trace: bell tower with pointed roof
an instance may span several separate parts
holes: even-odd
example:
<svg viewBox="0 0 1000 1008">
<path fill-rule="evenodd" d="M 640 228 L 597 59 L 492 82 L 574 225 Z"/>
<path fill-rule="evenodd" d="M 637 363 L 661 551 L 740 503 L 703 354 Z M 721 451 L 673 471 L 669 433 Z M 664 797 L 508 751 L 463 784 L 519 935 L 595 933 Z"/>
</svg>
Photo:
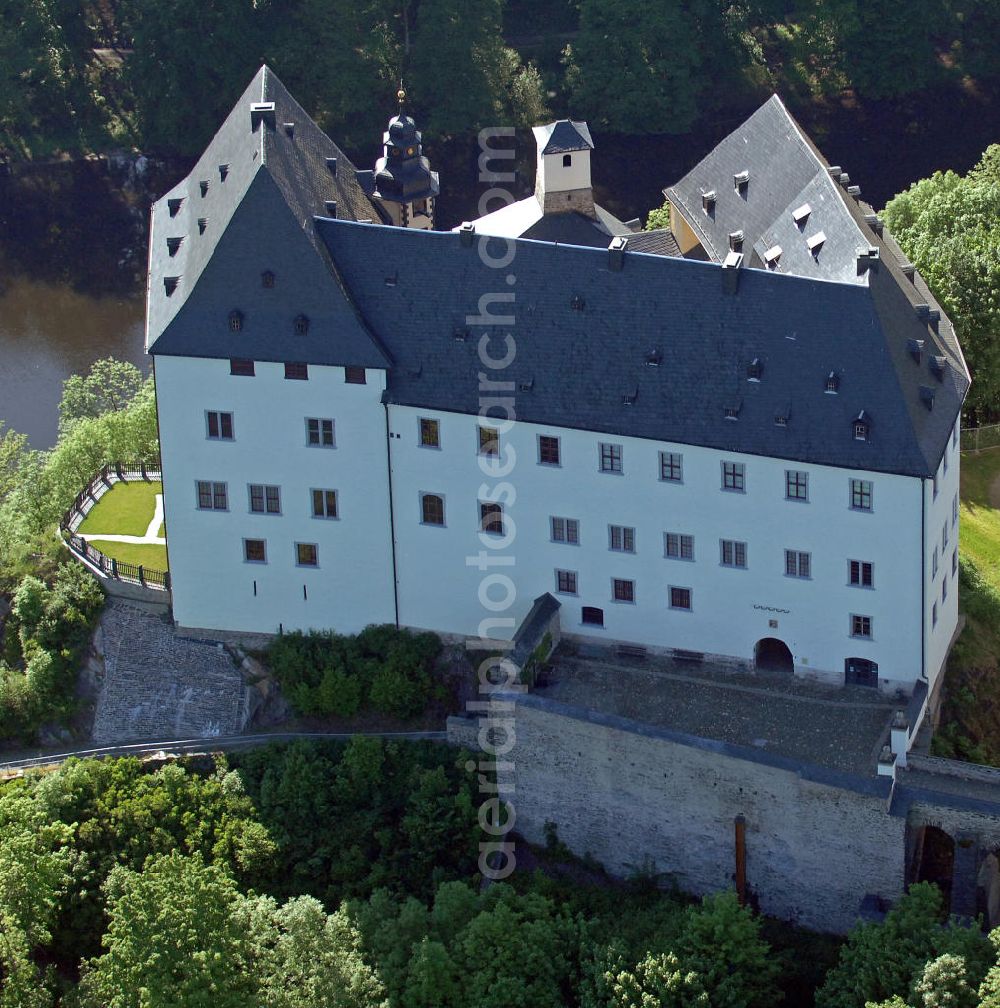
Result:
<svg viewBox="0 0 1000 1008">
<path fill-rule="evenodd" d="M 434 225 L 435 200 L 440 190 L 438 174 L 430 169 L 429 159 L 422 154 L 422 136 L 413 119 L 404 112 L 406 94 L 402 86 L 397 93 L 399 108 L 397 115 L 390 120 L 383 136 L 383 155 L 377 160 L 372 179 L 373 185 L 371 197 L 385 213 L 388 221 L 396 226 L 418 229 L 431 230 Z"/>
</svg>

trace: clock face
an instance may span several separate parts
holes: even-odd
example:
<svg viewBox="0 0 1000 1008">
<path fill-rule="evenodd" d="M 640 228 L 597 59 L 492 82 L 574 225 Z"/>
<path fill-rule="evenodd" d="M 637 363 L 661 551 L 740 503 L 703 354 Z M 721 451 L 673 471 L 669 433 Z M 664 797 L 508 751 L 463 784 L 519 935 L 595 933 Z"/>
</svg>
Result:
<svg viewBox="0 0 1000 1008">
<path fill-rule="evenodd" d="M 390 149 L 390 156 L 398 158 L 401 154 L 401 150 L 395 147 Z"/>
<path fill-rule="evenodd" d="M 406 148 L 406 152 L 407 156 L 413 156 L 415 152 L 415 148 L 412 146 Z"/>
</svg>

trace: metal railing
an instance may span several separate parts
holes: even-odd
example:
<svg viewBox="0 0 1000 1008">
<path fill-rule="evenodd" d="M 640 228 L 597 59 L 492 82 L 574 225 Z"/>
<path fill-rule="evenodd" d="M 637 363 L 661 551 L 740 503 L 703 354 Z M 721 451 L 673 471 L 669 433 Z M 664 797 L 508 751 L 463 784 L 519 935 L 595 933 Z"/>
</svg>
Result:
<svg viewBox="0 0 1000 1008">
<path fill-rule="evenodd" d="M 156 590 L 170 591 L 170 572 L 148 568 L 144 565 L 127 563 L 106 555 L 76 532 L 83 520 L 104 494 L 119 482 L 157 481 L 162 478 L 159 468 L 143 465 L 129 466 L 119 463 L 105 465 L 100 471 L 76 497 L 61 519 L 59 528 L 64 542 L 73 553 L 97 569 L 102 575 Z"/>
<path fill-rule="evenodd" d="M 964 428 L 960 430 L 960 452 L 977 452 L 1000 446 L 1000 424 L 994 424 L 980 427 Z"/>
</svg>

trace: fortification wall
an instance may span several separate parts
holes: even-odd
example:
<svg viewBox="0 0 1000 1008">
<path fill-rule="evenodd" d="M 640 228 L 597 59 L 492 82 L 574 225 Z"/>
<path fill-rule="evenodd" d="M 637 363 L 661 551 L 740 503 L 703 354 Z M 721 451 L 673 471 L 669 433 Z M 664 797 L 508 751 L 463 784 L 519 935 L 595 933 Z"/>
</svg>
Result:
<svg viewBox="0 0 1000 1008">
<path fill-rule="evenodd" d="M 619 877 L 644 869 L 670 874 L 683 890 L 700 895 L 732 886 L 735 870 L 734 816 L 745 816 L 747 881 L 763 912 L 821 931 L 844 932 L 856 922 L 862 898 L 871 893 L 891 902 L 901 895 L 904 882 L 905 818 L 887 816 L 888 779 L 865 780 L 796 764 L 789 760 L 567 706 L 536 696 L 517 696 L 513 718 L 514 748 L 502 758 L 513 764 L 513 770 L 500 775 L 516 811 L 515 830 L 531 842 L 543 843 L 546 820 L 556 823 L 559 838 L 579 855 L 591 854 Z M 481 722 L 453 717 L 449 722 L 449 741 L 477 749 Z"/>
</svg>

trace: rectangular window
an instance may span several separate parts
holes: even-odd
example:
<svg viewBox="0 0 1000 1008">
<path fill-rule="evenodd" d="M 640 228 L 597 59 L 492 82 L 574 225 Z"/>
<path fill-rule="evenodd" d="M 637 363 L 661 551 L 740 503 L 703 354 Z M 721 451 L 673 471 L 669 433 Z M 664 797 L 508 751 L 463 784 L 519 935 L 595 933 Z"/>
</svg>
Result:
<svg viewBox="0 0 1000 1008">
<path fill-rule="evenodd" d="M 851 636 L 861 638 L 870 639 L 872 636 L 872 621 L 870 616 L 854 614 L 850 617 Z"/>
<path fill-rule="evenodd" d="M 602 609 L 590 606 L 582 606 L 581 618 L 582 624 L 604 627 L 604 614 Z"/>
<path fill-rule="evenodd" d="M 947 599 L 947 576 L 942 581 L 941 596 L 942 604 L 944 604 Z"/>
<path fill-rule="evenodd" d="M 307 442 L 308 446 L 335 447 L 334 432 L 334 423 L 333 419 L 313 418 L 306 418 Z"/>
<path fill-rule="evenodd" d="M 937 622 L 937 602 L 935 601 L 932 605 L 932 627 L 935 627 Z"/>
<path fill-rule="evenodd" d="M 932 551 L 932 565 L 932 577 L 936 577 L 938 569 L 938 553 L 936 545 Z"/>
<path fill-rule="evenodd" d="M 337 491 L 330 489 L 313 489 L 311 493 L 312 501 L 312 517 L 334 519 L 338 518 L 338 506 Z"/>
<path fill-rule="evenodd" d="M 872 482 L 858 479 L 850 479 L 850 486 L 851 499 L 850 507 L 855 510 L 872 511 Z"/>
<path fill-rule="evenodd" d="M 244 539 L 244 551 L 245 561 L 249 563 L 266 563 L 266 547 L 265 540 L 259 539 Z"/>
<path fill-rule="evenodd" d="M 634 528 L 621 526 L 609 525 L 609 547 L 611 550 L 631 553 L 635 553 L 635 532 Z"/>
<path fill-rule="evenodd" d="M 227 487 L 226 482 L 197 481 L 198 508 L 208 510 L 228 510 Z"/>
<path fill-rule="evenodd" d="M 746 568 L 747 564 L 746 557 L 746 543 L 741 541 L 727 540 L 720 540 L 720 546 L 721 564 L 725 566 L 742 568 Z"/>
<path fill-rule="evenodd" d="M 538 439 L 539 463 L 545 465 L 552 465 L 556 466 L 560 465 L 560 438 L 553 436 L 540 435 Z"/>
<path fill-rule="evenodd" d="M 793 500 L 808 500 L 808 473 L 800 471 L 786 471 L 786 499 Z"/>
<path fill-rule="evenodd" d="M 953 549 L 952 556 L 952 562 L 951 564 L 952 574 L 953 578 L 957 573 L 958 567 L 957 552 L 957 548 Z"/>
<path fill-rule="evenodd" d="M 480 455 L 495 457 L 499 456 L 499 433 L 497 429 L 491 427 L 479 425 L 478 430 L 478 450 Z"/>
<path fill-rule="evenodd" d="M 947 521 L 943 524 L 942 533 L 942 558 L 946 551 L 948 543 L 948 526 Z"/>
<path fill-rule="evenodd" d="M 304 543 L 295 543 L 296 555 L 296 564 L 299 566 L 314 567 L 318 566 L 318 548 L 316 544 Z"/>
<path fill-rule="evenodd" d="M 959 512 L 959 493 L 956 491 L 953 497 L 952 506 L 952 523 L 953 527 L 957 524 Z"/>
<path fill-rule="evenodd" d="M 440 448 L 440 426 L 438 420 L 429 418 L 419 418 L 419 444 L 423 447 L 427 447 Z"/>
<path fill-rule="evenodd" d="M 785 549 L 785 574 L 790 577 L 805 578 L 811 578 L 811 554 L 807 552 Z"/>
<path fill-rule="evenodd" d="M 669 604 L 671 609 L 691 610 L 692 593 L 690 588 L 671 586 L 669 590 Z"/>
<path fill-rule="evenodd" d="M 853 586 L 868 587 L 873 587 L 873 563 L 855 560 L 849 560 L 849 584 Z"/>
<path fill-rule="evenodd" d="M 693 535 L 666 532 L 665 537 L 665 556 L 668 558 L 688 560 L 693 560 Z"/>
<path fill-rule="evenodd" d="M 600 468 L 600 472 L 623 473 L 622 448 L 621 444 L 600 443 L 599 448 Z"/>
<path fill-rule="evenodd" d="M 285 379 L 300 380 L 308 380 L 308 366 L 306 363 L 292 362 L 284 362 L 284 375 Z"/>
<path fill-rule="evenodd" d="M 578 591 L 577 586 L 577 573 L 572 571 L 562 570 L 556 570 L 556 593 L 576 595 Z"/>
<path fill-rule="evenodd" d="M 256 513 L 280 514 L 280 487 L 271 485 L 249 484 L 250 511 Z"/>
<path fill-rule="evenodd" d="M 366 384 L 366 368 L 358 366 L 347 366 L 345 369 L 345 382 L 352 384 Z"/>
<path fill-rule="evenodd" d="M 254 376 L 255 372 L 254 363 L 253 359 L 230 358 L 230 374 L 237 376 Z"/>
<path fill-rule="evenodd" d="M 229 412 L 206 411 L 208 438 L 213 439 L 230 440 L 234 439 L 233 414 Z"/>
<path fill-rule="evenodd" d="M 439 495 L 427 493 L 421 495 L 421 520 L 423 524 L 441 526 L 445 525 L 444 506 L 443 497 Z"/>
<path fill-rule="evenodd" d="M 488 503 L 480 502 L 480 528 L 482 532 L 497 535 L 502 535 L 504 531 L 503 524 L 503 514 L 502 505 L 495 503 Z"/>
<path fill-rule="evenodd" d="M 745 467 L 743 463 L 727 462 L 722 462 L 722 489 L 725 490 L 743 492 L 745 489 Z"/>
<path fill-rule="evenodd" d="M 564 518 L 560 517 L 553 517 L 550 519 L 551 525 L 551 537 L 553 541 L 574 544 L 579 544 L 579 521 L 575 519 Z"/>
<path fill-rule="evenodd" d="M 659 454 L 660 462 L 660 479 L 664 481 L 682 482 L 682 454 L 661 451 Z"/>
<path fill-rule="evenodd" d="M 613 601 L 633 603 L 635 600 L 634 581 L 630 580 L 614 578 L 613 581 Z"/>
</svg>

